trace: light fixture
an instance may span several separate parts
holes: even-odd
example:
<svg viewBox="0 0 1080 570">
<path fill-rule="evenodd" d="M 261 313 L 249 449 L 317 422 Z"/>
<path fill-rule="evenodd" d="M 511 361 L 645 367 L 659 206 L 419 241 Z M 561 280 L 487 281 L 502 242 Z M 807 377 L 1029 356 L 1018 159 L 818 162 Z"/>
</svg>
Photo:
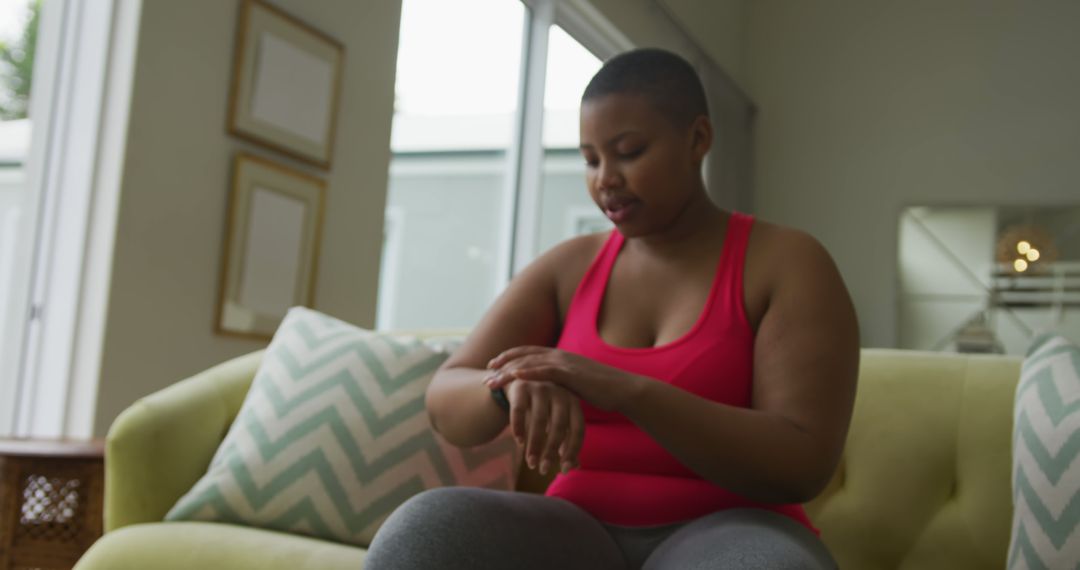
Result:
<svg viewBox="0 0 1080 570">
<path fill-rule="evenodd" d="M 1043 273 L 1057 260 L 1058 252 L 1052 236 L 1043 228 L 1032 224 L 1018 224 L 1007 227 L 999 234 L 995 256 L 1001 271 L 1014 274 L 1023 273 Z"/>
</svg>

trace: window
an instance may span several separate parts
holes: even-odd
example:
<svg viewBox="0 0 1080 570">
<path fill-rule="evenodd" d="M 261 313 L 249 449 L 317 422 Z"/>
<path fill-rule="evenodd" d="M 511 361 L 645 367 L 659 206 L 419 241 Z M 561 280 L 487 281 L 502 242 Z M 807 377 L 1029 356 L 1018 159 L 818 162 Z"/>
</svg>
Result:
<svg viewBox="0 0 1080 570">
<path fill-rule="evenodd" d="M 578 108 L 581 92 L 602 62 L 555 23 L 554 3 L 547 0 L 530 0 L 527 4 L 502 0 L 472 0 L 449 3 L 441 0 L 403 0 L 386 224 L 376 325 L 378 329 L 467 328 L 474 325 L 515 272 L 545 250 L 572 235 L 609 229 L 611 225 L 592 203 L 584 186 L 584 166 L 578 147 Z"/>
<path fill-rule="evenodd" d="M 590 79 L 600 69 L 602 62 L 557 25 L 550 29 L 544 101 L 544 122 L 543 129 L 544 157 L 537 226 L 539 231 L 533 256 L 538 255 L 560 242 L 575 235 L 609 230 L 614 226 L 593 203 L 584 184 L 585 167 L 579 148 L 579 109 L 581 96 Z"/>
<path fill-rule="evenodd" d="M 505 0 L 404 0 L 402 11 L 387 211 L 387 236 L 381 270 L 377 328 L 464 327 L 482 313 L 495 295 L 507 231 L 503 222 L 509 205 L 510 151 L 513 144 L 525 9 L 522 4 Z"/>
</svg>

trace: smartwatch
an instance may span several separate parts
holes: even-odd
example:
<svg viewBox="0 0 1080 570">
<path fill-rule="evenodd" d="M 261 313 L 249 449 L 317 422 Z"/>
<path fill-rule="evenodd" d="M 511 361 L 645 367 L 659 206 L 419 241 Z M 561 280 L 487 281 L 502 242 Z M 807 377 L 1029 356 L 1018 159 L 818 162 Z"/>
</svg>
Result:
<svg viewBox="0 0 1080 570">
<path fill-rule="evenodd" d="M 503 387 L 498 387 L 500 388 L 490 390 L 492 397 L 499 406 L 506 411 L 509 412 L 510 408 L 510 404 L 507 398 Z"/>
</svg>

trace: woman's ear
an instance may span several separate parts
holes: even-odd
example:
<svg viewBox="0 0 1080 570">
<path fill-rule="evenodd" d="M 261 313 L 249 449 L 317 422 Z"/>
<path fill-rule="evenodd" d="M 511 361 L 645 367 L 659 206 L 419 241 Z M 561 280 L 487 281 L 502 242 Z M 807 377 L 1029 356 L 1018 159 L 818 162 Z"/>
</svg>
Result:
<svg viewBox="0 0 1080 570">
<path fill-rule="evenodd" d="M 695 162 L 700 163 L 711 147 L 714 134 L 711 122 L 707 116 L 703 115 L 699 115 L 692 123 L 690 128 L 691 132 L 691 149 Z"/>
</svg>

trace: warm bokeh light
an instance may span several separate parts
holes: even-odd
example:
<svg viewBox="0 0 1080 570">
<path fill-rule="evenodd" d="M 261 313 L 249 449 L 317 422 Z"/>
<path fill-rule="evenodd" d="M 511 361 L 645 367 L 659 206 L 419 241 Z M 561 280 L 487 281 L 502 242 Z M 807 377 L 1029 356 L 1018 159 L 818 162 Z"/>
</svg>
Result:
<svg viewBox="0 0 1080 570">
<path fill-rule="evenodd" d="M 1027 241 L 1020 241 L 1017 245 L 1017 252 L 1022 255 L 1026 254 L 1031 248 L 1031 244 Z"/>
<path fill-rule="evenodd" d="M 1038 249 L 1030 248 L 1026 253 L 1027 260 L 1032 262 L 1037 261 L 1040 257 L 1040 253 Z"/>
<path fill-rule="evenodd" d="M 1023 259 L 1017 259 L 1014 263 L 1014 267 L 1017 272 L 1023 272 L 1027 270 L 1028 266 L 1028 262 Z"/>
</svg>

